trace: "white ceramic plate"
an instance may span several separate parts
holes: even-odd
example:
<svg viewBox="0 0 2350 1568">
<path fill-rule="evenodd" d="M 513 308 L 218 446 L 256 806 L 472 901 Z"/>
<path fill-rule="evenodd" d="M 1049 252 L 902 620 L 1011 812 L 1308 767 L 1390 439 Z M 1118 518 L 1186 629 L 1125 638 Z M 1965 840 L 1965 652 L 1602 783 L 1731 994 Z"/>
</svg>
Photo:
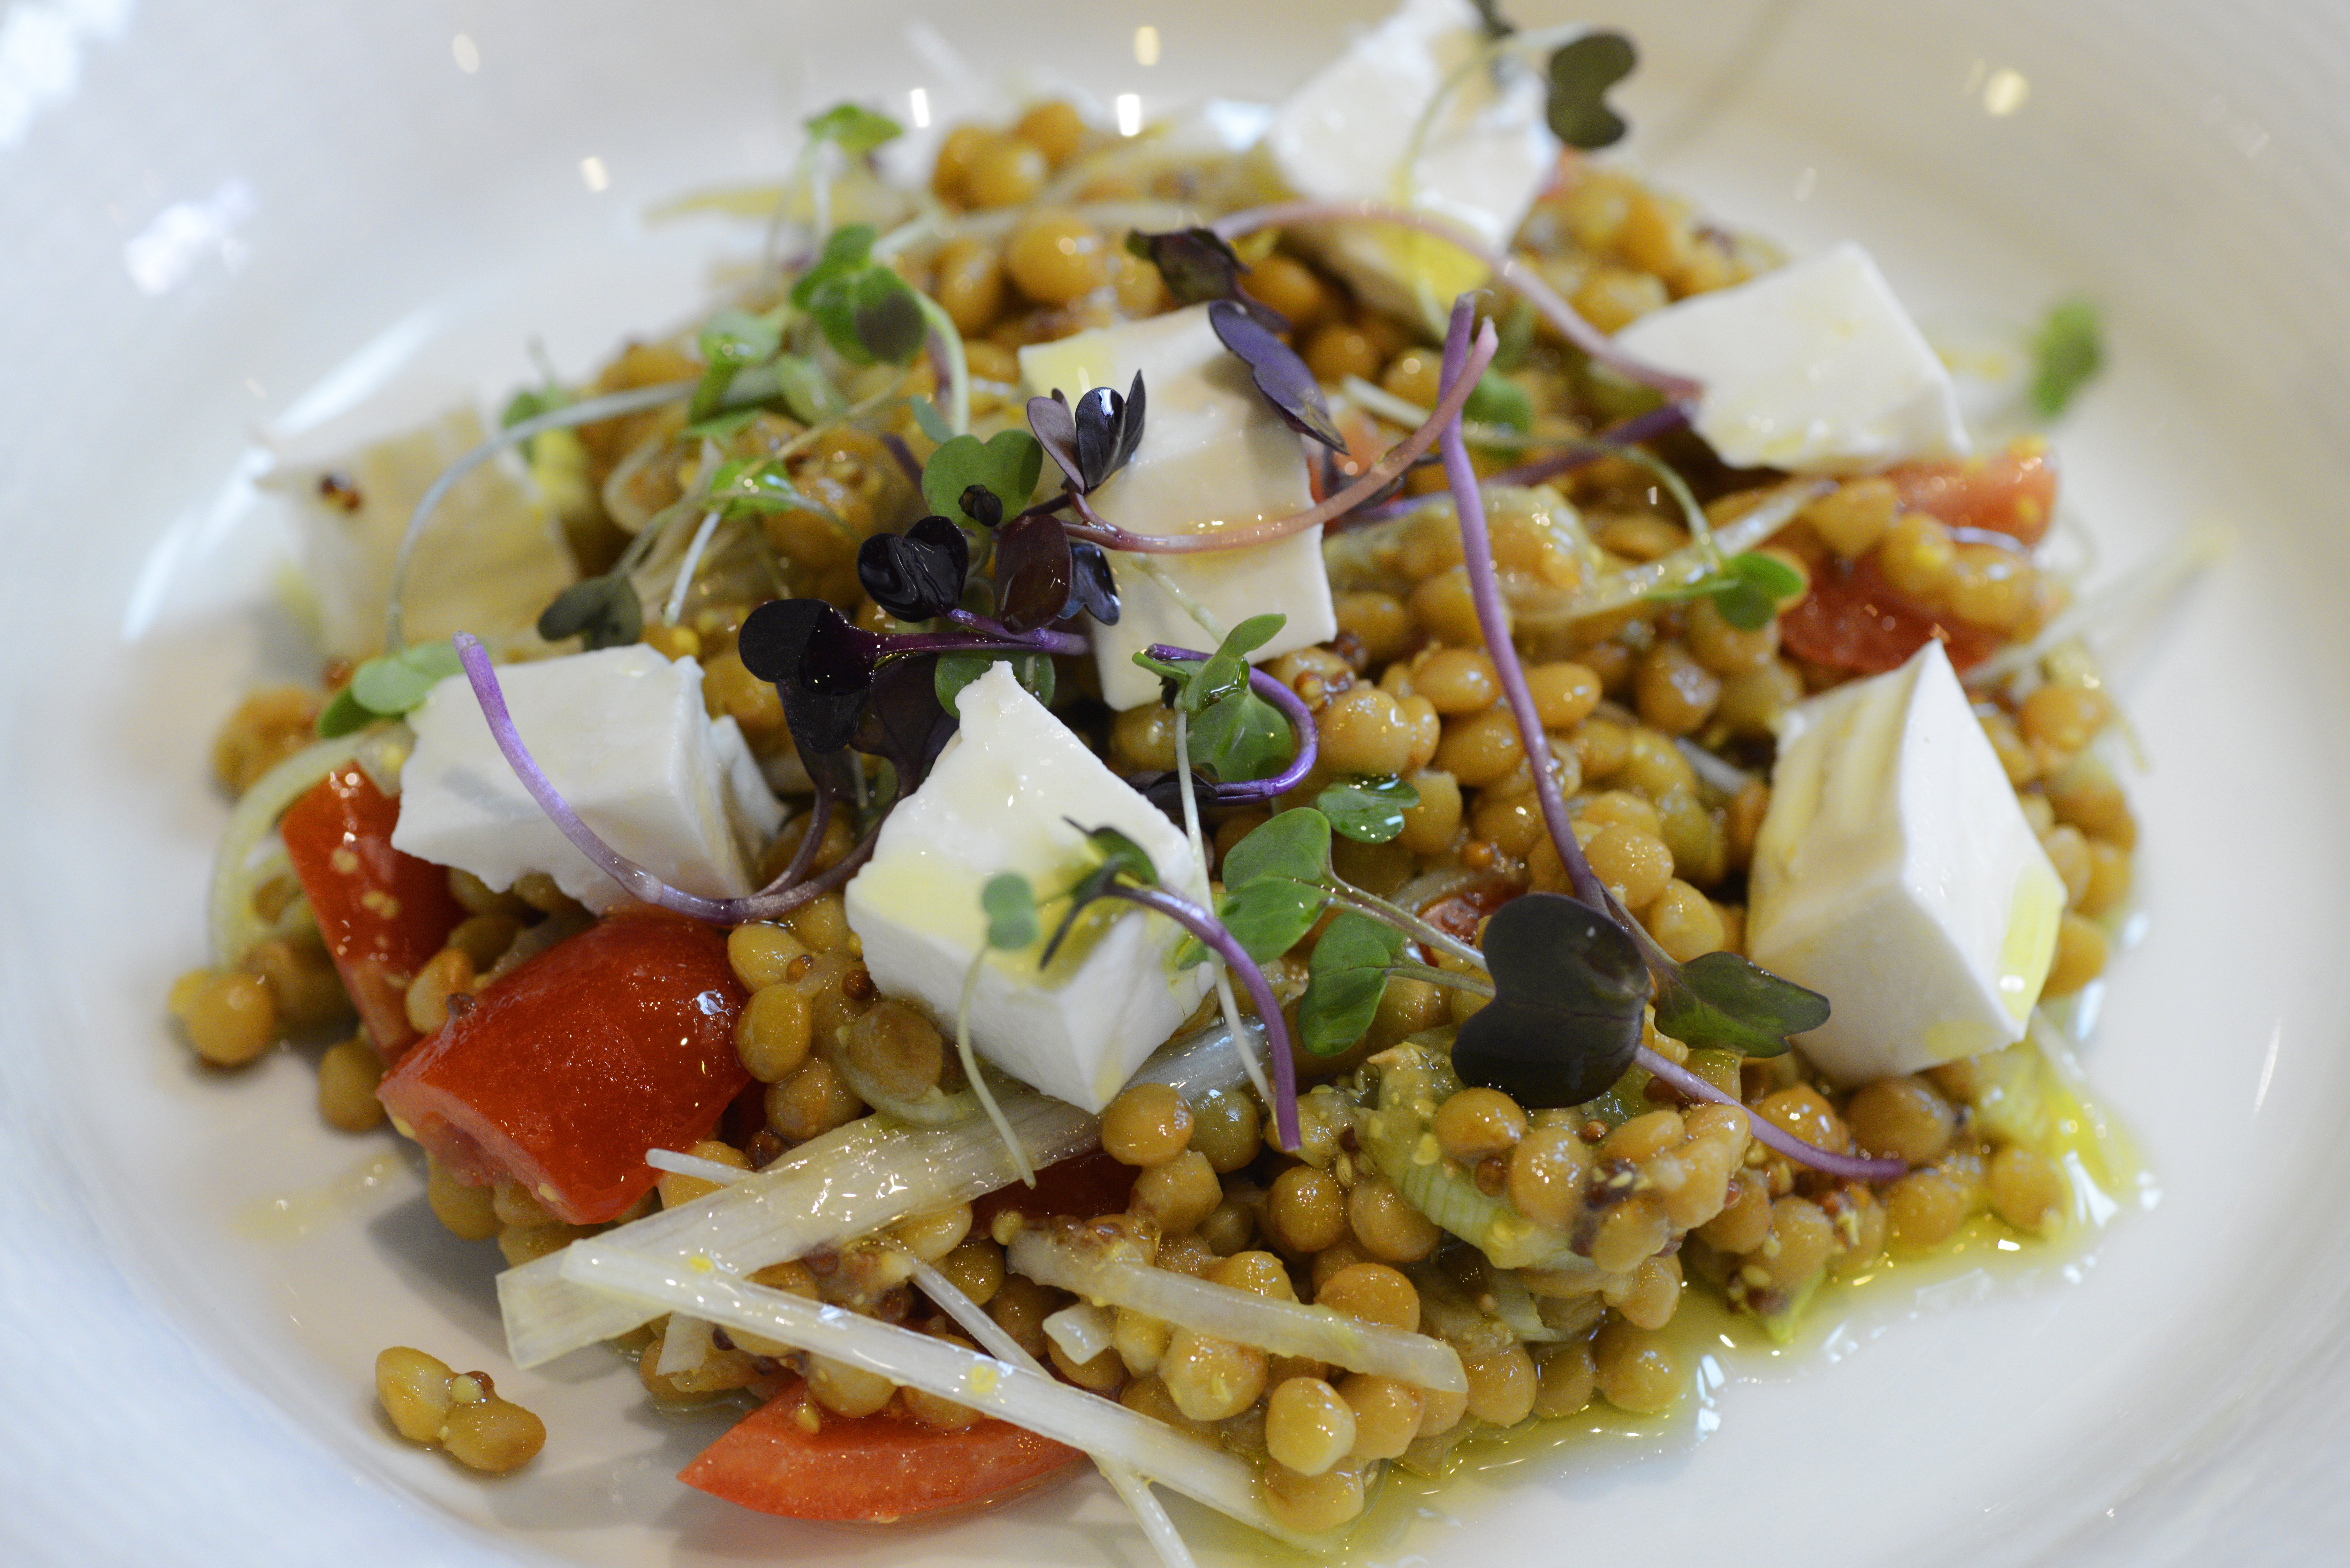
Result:
<svg viewBox="0 0 2350 1568">
<path fill-rule="evenodd" d="M 421 1342 L 459 1364 L 501 1368 L 486 1250 L 442 1237 L 399 1150 L 318 1127 L 307 1061 L 282 1055 L 233 1079 L 200 1073 L 158 1023 L 169 979 L 202 957 L 199 897 L 223 806 L 203 782 L 205 739 L 240 686 L 303 659 L 266 593 L 280 547 L 249 490 L 255 429 L 312 424 L 377 393 L 515 385 L 535 336 L 567 373 L 691 306 L 720 234 L 698 223 L 648 231 L 641 211 L 681 190 L 780 170 L 798 116 L 850 93 L 901 106 L 921 86 L 940 119 L 1024 80 L 1139 95 L 1149 112 L 1194 97 L 1276 94 L 1370 5 L 915 5 L 506 4 L 16 0 L 0 7 L 0 1180 L 16 1199 L 0 1236 L 0 1561 L 39 1563 L 712 1562 L 752 1556 L 868 1561 L 1139 1563 L 1143 1549 L 1090 1482 L 962 1524 L 889 1532 L 799 1528 L 722 1508 L 669 1480 L 715 1425 L 651 1415 L 625 1369 L 587 1355 L 505 1384 L 554 1433 L 528 1472 L 485 1485 L 390 1438 L 369 1397 L 375 1349 Z M 2160 1205 L 2114 1227 L 2091 1262 L 1862 1303 L 1820 1354 L 1786 1365 L 1722 1356 L 1706 1402 L 1652 1444 L 1534 1459 L 1458 1490 L 1375 1556 L 1399 1563 L 1470 1552 L 1833 1563 L 2313 1561 L 2342 1527 L 2345 1163 L 2344 736 L 2345 412 L 2350 26 L 2298 5 L 1739 3 L 1618 8 L 1648 58 L 1627 97 L 1652 172 L 1795 249 L 1858 235 L 1926 318 L 2029 317 L 2059 292 L 2088 291 L 2107 307 L 2113 368 L 2060 433 L 2074 500 L 2118 569 L 2211 516 L 2236 527 L 2240 548 L 2116 669 L 2154 769 L 2137 784 L 2150 935 L 2120 966 L 2089 1061 L 2160 1178 Z M 1158 63 L 1137 62 L 1139 26 L 1159 29 Z"/>
</svg>

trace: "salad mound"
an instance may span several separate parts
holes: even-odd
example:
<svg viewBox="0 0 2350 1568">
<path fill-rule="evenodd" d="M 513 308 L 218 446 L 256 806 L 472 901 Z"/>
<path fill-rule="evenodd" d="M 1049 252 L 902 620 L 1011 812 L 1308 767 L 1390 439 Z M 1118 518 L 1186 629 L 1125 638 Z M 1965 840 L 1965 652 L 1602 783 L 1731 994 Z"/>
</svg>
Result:
<svg viewBox="0 0 2350 1568">
<path fill-rule="evenodd" d="M 2102 1221 L 2130 1174 L 2065 1045 L 2128 902 L 2136 824 L 2106 756 L 2117 714 L 2067 605 L 2054 452 L 2017 410 L 2008 441 L 1977 451 L 1944 368 L 1860 246 L 1791 261 L 1594 154 L 1625 131 L 1606 99 L 1634 51 L 1604 30 L 1516 30 L 1491 6 L 1411 0 L 1241 136 L 1228 114 L 1108 130 L 1064 100 L 945 133 L 922 189 L 882 177 L 899 126 L 853 104 L 821 114 L 781 188 L 703 201 L 769 220 L 770 254 L 688 334 L 629 345 L 589 379 L 525 389 L 488 436 L 468 412 L 280 483 L 306 512 L 326 660 L 320 685 L 255 692 L 224 727 L 214 772 L 236 798 L 210 903 L 213 960 L 170 998 L 192 1048 L 223 1068 L 320 1037 L 320 1115 L 420 1145 L 432 1210 L 459 1237 L 494 1241 L 514 1365 L 618 1346 L 658 1404 L 741 1400 L 745 1415 L 680 1478 L 713 1497 L 796 1519 L 899 1520 L 1009 1496 L 1095 1463 L 1170 1564 L 1190 1561 L 1154 1485 L 1312 1549 L 1357 1521 L 1393 1469 L 1440 1477 L 1463 1446 L 1587 1408 L 1664 1412 L 1690 1380 L 1676 1312 L 1695 1290 L 1784 1341 L 1822 1293 L 1991 1230 L 2032 1246 Z M 402 1436 L 504 1473 L 551 1439 L 491 1378 L 401 1346 L 379 1360 L 380 1395 Z M 2043 418 L 2095 367 L 2094 322 L 2069 306 L 2043 346 Z"/>
</svg>

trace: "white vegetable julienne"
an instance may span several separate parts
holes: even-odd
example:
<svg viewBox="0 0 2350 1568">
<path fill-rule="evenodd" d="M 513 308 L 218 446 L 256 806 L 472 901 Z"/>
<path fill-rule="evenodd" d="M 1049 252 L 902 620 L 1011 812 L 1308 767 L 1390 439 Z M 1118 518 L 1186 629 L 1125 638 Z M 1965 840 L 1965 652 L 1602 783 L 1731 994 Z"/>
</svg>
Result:
<svg viewBox="0 0 2350 1568">
<path fill-rule="evenodd" d="M 1045 1230 L 1032 1228 L 1016 1234 L 1007 1248 L 1007 1262 L 1013 1272 L 1106 1304 L 1126 1307 L 1174 1324 L 1285 1355 L 1329 1362 L 1355 1371 L 1380 1375 L 1440 1392 L 1464 1392 L 1469 1386 L 1457 1353 L 1449 1345 L 1422 1334 L 1349 1317 L 1328 1308 L 1285 1302 L 1155 1268 L 1117 1260 Z"/>
<path fill-rule="evenodd" d="M 679 1312 L 669 1315 L 655 1371 L 660 1376 L 671 1378 L 701 1368 L 715 1349 L 712 1324 L 706 1320 Z"/>
<path fill-rule="evenodd" d="M 944 1128 L 910 1128 L 870 1116 L 811 1141 L 772 1167 L 703 1197 L 606 1233 L 608 1238 L 650 1255 L 680 1260 L 700 1255 L 730 1271 L 744 1273 L 872 1234 L 906 1217 L 968 1201 L 1017 1180 L 1013 1154 L 983 1119 Z M 567 1282 L 556 1254 L 499 1274 L 498 1292 L 511 1356 L 517 1366 L 527 1367 L 630 1331 L 653 1314 Z M 1003 1109 L 1028 1158 L 1040 1168 L 1086 1152 L 1098 1145 L 1097 1118 L 1063 1102 L 1023 1089 L 1002 1096 Z M 1230 1034 L 1220 1024 L 1146 1064 L 1137 1081 L 1168 1083 L 1188 1096 L 1228 1086 L 1243 1076 Z"/>
<path fill-rule="evenodd" d="M 656 1147 L 646 1150 L 645 1158 L 646 1164 L 655 1169 L 727 1185 L 743 1179 L 749 1173 L 742 1168 L 682 1152 Z"/>
<path fill-rule="evenodd" d="M 1081 1301 L 1049 1315 L 1042 1323 L 1043 1332 L 1072 1364 L 1080 1365 L 1090 1361 L 1113 1345 L 1115 1320 L 1102 1308 Z"/>
<path fill-rule="evenodd" d="M 909 1276 L 930 1300 L 969 1334 L 984 1351 L 1009 1364 L 1045 1376 L 1046 1370 L 975 1302 L 933 1265 L 914 1259 Z M 1112 1457 L 1091 1455 L 1098 1469 L 1127 1503 L 1167 1568 L 1193 1568 L 1194 1560 L 1168 1515 L 1141 1476 L 1130 1467 Z"/>
<path fill-rule="evenodd" d="M 639 1318 L 679 1310 L 832 1358 L 986 1413 L 1086 1452 L 1112 1456 L 1154 1480 L 1278 1539 L 1310 1547 L 1311 1542 L 1280 1527 L 1259 1500 L 1254 1474 L 1243 1460 L 1200 1443 L 1155 1419 L 1034 1372 L 934 1337 L 738 1279 L 704 1260 L 658 1260 L 617 1241 L 615 1233 L 581 1241 L 556 1255 L 567 1277 L 582 1287 L 622 1299 Z"/>
</svg>

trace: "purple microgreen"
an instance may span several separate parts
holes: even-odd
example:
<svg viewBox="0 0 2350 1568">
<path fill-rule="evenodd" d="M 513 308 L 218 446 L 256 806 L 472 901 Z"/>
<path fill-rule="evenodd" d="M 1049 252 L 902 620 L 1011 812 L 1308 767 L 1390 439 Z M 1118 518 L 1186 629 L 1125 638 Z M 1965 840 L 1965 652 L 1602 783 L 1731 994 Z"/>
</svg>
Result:
<svg viewBox="0 0 2350 1568">
<path fill-rule="evenodd" d="M 855 735 L 886 640 L 852 626 L 835 606 L 818 598 L 774 600 L 756 607 L 745 620 L 738 638 L 738 653 L 750 672 L 776 686 L 795 747 L 806 756 L 824 755 L 841 750 Z"/>
<path fill-rule="evenodd" d="M 1606 1092 L 1631 1064 L 1640 1043 L 1649 977 L 1642 954 L 1626 931 L 1596 909 L 1561 895 L 1535 891 L 1503 903 L 1487 923 L 1481 946 L 1497 994 L 1461 1025 L 1453 1046 L 1452 1062 L 1466 1084 L 1500 1090 L 1532 1109 L 1580 1106 Z"/>
<path fill-rule="evenodd" d="M 899 620 L 920 621 L 940 618 L 960 604 L 970 560 L 970 545 L 962 530 L 944 516 L 927 516 L 917 521 L 902 535 L 881 533 L 868 536 L 859 547 L 856 565 L 860 584 L 876 604 Z"/>
<path fill-rule="evenodd" d="M 1031 431 L 1046 453 L 1063 472 L 1069 490 L 1076 495 L 1090 494 L 1131 460 L 1143 434 L 1146 399 L 1143 377 L 1137 372 L 1125 397 L 1106 386 L 1083 392 L 1073 407 L 1058 388 L 1047 397 L 1032 398 L 1026 406 Z"/>
<path fill-rule="evenodd" d="M 1017 632 L 1027 632 L 1065 618 L 1076 584 L 1071 543 L 1060 522 L 1049 516 L 1030 514 L 1004 523 L 994 535 L 993 580 L 999 616 L 1004 625 Z"/>
<path fill-rule="evenodd" d="M 1399 836 L 1405 825 L 1405 813 L 1419 804 L 1419 794 L 1413 786 L 1396 775 L 1343 778 L 1326 785 L 1316 796 L 1314 806 L 1328 819 L 1335 831 L 1359 843 L 1386 843 Z"/>
<path fill-rule="evenodd" d="M 925 502 L 934 513 L 951 518 L 961 515 L 989 528 L 1026 509 L 1041 473 L 1044 452 L 1036 438 L 1023 430 L 1002 431 L 983 442 L 975 436 L 955 436 L 941 442 L 922 467 L 921 486 Z"/>
<path fill-rule="evenodd" d="M 957 718 L 939 696 L 935 665 L 943 655 L 925 654 L 887 660 L 874 674 L 850 742 L 858 752 L 888 760 L 895 771 L 899 794 L 910 793 L 921 780 L 955 730 Z"/>
<path fill-rule="evenodd" d="M 638 640 L 642 631 L 642 606 L 636 590 L 624 574 L 619 572 L 584 579 L 561 591 L 539 616 L 535 626 L 540 637 L 551 642 L 577 635 L 590 650 L 631 644 Z"/>
<path fill-rule="evenodd" d="M 1115 576 L 1105 552 L 1092 541 L 1072 541 L 1073 580 L 1072 584 L 1073 607 L 1067 615 L 1082 610 L 1104 626 L 1115 626 L 1120 618 L 1121 605 Z"/>
<path fill-rule="evenodd" d="M 1024 633 L 1016 632 L 990 618 L 966 610 L 951 610 L 945 618 L 950 623 L 972 632 L 986 640 L 967 639 L 959 646 L 977 651 L 998 651 L 990 645 L 1003 644 L 1040 653 L 1078 657 L 1092 652 L 1090 641 L 1083 633 L 1040 628 Z"/>
<path fill-rule="evenodd" d="M 1588 151 L 1611 145 L 1627 134 L 1627 124 L 1605 103 L 1605 93 L 1636 67 L 1638 54 L 1630 40 L 1620 33 L 1595 30 L 1562 47 L 1550 57 L 1546 70 L 1549 85 L 1546 120 L 1554 133 L 1565 145 Z"/>
<path fill-rule="evenodd" d="M 1066 529 L 1072 537 L 1092 541 L 1108 549 L 1147 554 L 1180 554 L 1238 549 L 1271 543 L 1341 518 L 1380 495 L 1435 445 L 1446 421 L 1456 419 L 1495 349 L 1496 338 L 1489 326 L 1469 351 L 1472 375 L 1466 384 L 1450 383 L 1427 421 L 1399 441 L 1347 485 L 1305 511 L 1252 524 L 1173 535 L 1139 535 L 1105 521 L 1074 491 L 1069 497 L 1083 521 Z M 1035 400 L 1030 405 L 1033 419 L 1036 403 L 1050 400 Z"/>
<path fill-rule="evenodd" d="M 1172 299 L 1183 306 L 1232 298 L 1237 294 L 1239 275 L 1247 268 L 1230 244 L 1209 228 L 1194 227 L 1162 233 L 1129 232 L 1124 244 L 1130 254 L 1157 266 Z"/>
<path fill-rule="evenodd" d="M 1335 423 L 1316 378 L 1299 355 L 1243 306 L 1231 300 L 1218 300 L 1208 306 L 1209 321 L 1222 345 L 1249 366 L 1254 385 L 1274 410 L 1294 430 L 1340 453 L 1347 449 L 1347 441 Z"/>
<path fill-rule="evenodd" d="M 1298 1004 L 1299 1030 L 1305 1051 L 1317 1055 L 1336 1055 L 1358 1042 L 1372 1024 L 1391 969 L 1402 952 L 1405 936 L 1388 925 L 1351 909 L 1338 912 L 1316 942 L 1309 961 L 1309 983 Z"/>
<path fill-rule="evenodd" d="M 1689 1099 L 1735 1107 L 1747 1116 L 1750 1132 L 1759 1142 L 1797 1162 L 1846 1180 L 1880 1183 L 1898 1179 L 1908 1173 L 1908 1166 L 1900 1159 L 1850 1155 L 1824 1149 L 1794 1136 L 1694 1072 L 1644 1046 L 1637 1052 L 1637 1064 Z"/>
<path fill-rule="evenodd" d="M 1526 262 L 1488 245 L 1453 222 L 1433 213 L 1378 202 L 1295 202 L 1275 203 L 1236 213 L 1217 221 L 1213 229 L 1228 241 L 1264 228 L 1310 223 L 1367 222 L 1394 224 L 1435 235 L 1485 264 L 1497 282 L 1526 298 L 1552 327 L 1574 348 L 1629 380 L 1656 389 L 1671 400 L 1694 401 L 1704 389 L 1696 380 L 1648 365 L 1617 348 L 1608 336 L 1591 325 Z"/>
<path fill-rule="evenodd" d="M 532 756 L 515 725 L 486 650 L 475 637 L 460 631 L 452 639 L 492 736 L 511 769 L 539 808 L 575 847 L 639 900 L 710 923 L 726 925 L 774 919 L 846 883 L 870 857 L 879 831 L 878 822 L 846 857 L 820 875 L 802 880 L 827 818 L 821 815 L 812 821 L 790 868 L 769 887 L 745 898 L 712 899 L 671 887 L 653 872 L 611 847 L 572 809 Z M 820 785 L 816 810 L 828 811 L 828 797 Z"/>
<path fill-rule="evenodd" d="M 1118 885 L 1107 889 L 1106 896 L 1131 902 L 1167 917 L 1221 956 L 1231 972 L 1243 982 L 1264 1033 L 1274 1076 L 1274 1111 L 1277 1147 L 1288 1152 L 1299 1147 L 1299 1135 L 1295 1073 L 1291 1041 L 1280 1002 L 1264 977 L 1263 970 L 1214 916 L 1190 900 L 1160 888 Z"/>
</svg>

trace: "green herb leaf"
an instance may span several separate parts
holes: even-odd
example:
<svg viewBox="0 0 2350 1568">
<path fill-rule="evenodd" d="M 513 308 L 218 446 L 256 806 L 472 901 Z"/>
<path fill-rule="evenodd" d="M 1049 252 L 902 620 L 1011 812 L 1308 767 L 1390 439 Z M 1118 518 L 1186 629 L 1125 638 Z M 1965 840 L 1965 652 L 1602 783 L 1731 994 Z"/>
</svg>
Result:
<svg viewBox="0 0 2350 1568">
<path fill-rule="evenodd" d="M 2091 301 L 2077 298 L 2060 302 L 2049 311 L 2033 342 L 2035 368 L 2030 397 L 2034 410 L 2043 419 L 2054 419 L 2063 412 L 2081 389 L 2101 370 L 2104 357 L 2100 312 Z"/>
<path fill-rule="evenodd" d="M 732 459 L 712 471 L 707 500 L 730 516 L 797 511 L 824 512 L 827 510 L 799 493 L 785 472 L 763 459 Z"/>
<path fill-rule="evenodd" d="M 1004 658 L 983 652 L 962 652 L 939 655 L 934 672 L 934 687 L 940 704 L 951 713 L 956 711 L 956 700 L 961 691 L 985 673 L 989 667 L 997 662 L 1010 662 L 1016 681 L 1040 702 L 1049 706 L 1055 691 L 1055 670 L 1050 656 L 1043 653 L 1024 653 Z"/>
<path fill-rule="evenodd" d="M 815 318 L 834 348 L 853 363 L 907 363 L 920 351 L 928 329 L 911 288 L 889 266 L 871 261 L 869 253 L 877 234 L 869 224 L 845 225 L 831 235 L 816 263 L 795 286 L 790 298 Z"/>
<path fill-rule="evenodd" d="M 867 154 L 902 134 L 902 129 L 897 121 L 851 102 L 845 101 L 803 122 L 812 141 L 830 140 L 852 155 Z"/>
<path fill-rule="evenodd" d="M 1546 116 L 1552 131 L 1566 145 L 1587 151 L 1609 146 L 1623 137 L 1628 127 L 1604 101 L 1607 91 L 1630 73 L 1637 64 L 1637 52 L 1628 38 L 1619 33 L 1598 31 L 1585 35 L 1555 52 L 1548 62 L 1549 95 Z"/>
<path fill-rule="evenodd" d="M 1147 852 L 1130 837 L 1116 828 L 1102 826 L 1084 830 L 1088 845 L 1102 857 L 1101 870 L 1115 876 L 1124 876 L 1147 886 L 1155 886 L 1159 880 L 1156 867 Z"/>
<path fill-rule="evenodd" d="M 848 410 L 848 399 L 814 360 L 801 355 L 783 354 L 775 360 L 772 367 L 780 396 L 787 410 L 804 424 L 816 425 L 837 420 Z"/>
<path fill-rule="evenodd" d="M 954 436 L 943 441 L 923 466 L 922 489 L 925 500 L 934 513 L 951 518 L 982 522 L 962 505 L 962 497 L 971 487 L 979 486 L 1001 503 L 1001 519 L 1014 517 L 1028 506 L 1042 471 L 1045 452 L 1031 432 L 1015 429 L 1001 431 L 984 442 L 972 435 Z"/>
<path fill-rule="evenodd" d="M 782 339 L 780 321 L 730 306 L 719 309 L 705 322 L 697 338 L 705 365 L 727 364 L 741 369 L 766 362 L 779 353 Z"/>
<path fill-rule="evenodd" d="M 1328 900 L 1328 893 L 1321 888 L 1282 877 L 1261 877 L 1231 889 L 1218 904 L 1218 918 L 1257 963 L 1263 964 L 1288 951 L 1310 930 Z"/>
<path fill-rule="evenodd" d="M 463 667 L 453 646 L 445 640 L 409 645 L 398 652 L 366 660 L 355 670 L 349 682 L 320 713 L 317 732 L 323 739 L 355 732 L 378 719 L 402 715 L 420 706 L 433 687 L 446 678 L 462 673 Z"/>
<path fill-rule="evenodd" d="M 1718 1046 L 1756 1056 L 1778 1055 L 1789 1048 L 1788 1035 L 1820 1027 L 1830 1014 L 1827 998 L 1778 977 L 1733 953 L 1717 950 L 1679 966 L 1678 973 L 1659 975 L 1656 1004 L 1657 1030 L 1693 1046 Z"/>
<path fill-rule="evenodd" d="M 981 905 L 988 919 L 986 940 L 991 949 L 1015 952 L 1028 948 L 1037 940 L 1040 931 L 1038 906 L 1033 888 L 1021 873 L 1008 870 L 991 878 L 982 888 Z"/>
<path fill-rule="evenodd" d="M 679 434 L 689 440 L 707 439 L 722 442 L 760 417 L 762 410 L 754 406 L 735 409 L 698 421 L 684 427 Z"/>
<path fill-rule="evenodd" d="M 1522 432 L 1531 428 L 1533 410 L 1530 396 L 1523 388 L 1501 374 L 1489 370 L 1480 380 L 1464 405 L 1463 413 L 1467 420 L 1492 425 L 1503 426 Z"/>
<path fill-rule="evenodd" d="M 501 413 L 500 429 L 509 429 L 526 421 L 567 406 L 573 400 L 569 394 L 551 384 L 538 389 L 523 389 L 514 395 Z M 521 441 L 520 449 L 526 462 L 535 456 L 536 436 Z"/>
<path fill-rule="evenodd" d="M 1279 877 L 1316 885 L 1326 885 L 1332 880 L 1330 821 L 1322 813 L 1308 806 L 1283 811 L 1243 837 L 1225 856 L 1222 869 L 1226 888 L 1235 888 L 1261 877 Z"/>
<path fill-rule="evenodd" d="M 552 642 L 574 635 L 581 636 L 588 650 L 635 643 L 642 631 L 642 608 L 635 590 L 624 576 L 611 575 L 584 579 L 561 592 L 540 616 L 536 625 L 540 636 Z"/>
<path fill-rule="evenodd" d="M 1324 788 L 1314 802 L 1337 833 L 1362 843 L 1385 843 L 1398 836 L 1404 827 L 1404 813 L 1419 803 L 1417 789 L 1394 774 L 1338 780 Z"/>
<path fill-rule="evenodd" d="M 954 434 L 948 421 L 928 396 L 918 394 L 910 399 L 910 408 L 919 429 L 934 442 L 943 444 L 952 440 Z"/>
<path fill-rule="evenodd" d="M 1190 728 L 1193 763 L 1209 770 L 1219 783 L 1239 783 L 1272 777 L 1294 757 L 1296 742 L 1288 722 L 1279 711 L 1244 686 L 1208 707 Z"/>
<path fill-rule="evenodd" d="M 1316 943 L 1309 965 L 1309 984 L 1299 1004 L 1299 1026 L 1305 1049 L 1316 1055 L 1336 1055 L 1358 1042 L 1373 1022 L 1389 970 L 1406 940 L 1400 932 L 1355 910 L 1344 910 L 1336 917 Z"/>
<path fill-rule="evenodd" d="M 1804 591 L 1804 578 L 1783 561 L 1758 552 L 1745 552 L 1726 560 L 1721 570 L 1686 584 L 1656 588 L 1646 597 L 1657 601 L 1670 602 L 1711 598 L 1725 620 L 1740 630 L 1756 630 L 1775 618 L 1782 604 Z"/>
</svg>

